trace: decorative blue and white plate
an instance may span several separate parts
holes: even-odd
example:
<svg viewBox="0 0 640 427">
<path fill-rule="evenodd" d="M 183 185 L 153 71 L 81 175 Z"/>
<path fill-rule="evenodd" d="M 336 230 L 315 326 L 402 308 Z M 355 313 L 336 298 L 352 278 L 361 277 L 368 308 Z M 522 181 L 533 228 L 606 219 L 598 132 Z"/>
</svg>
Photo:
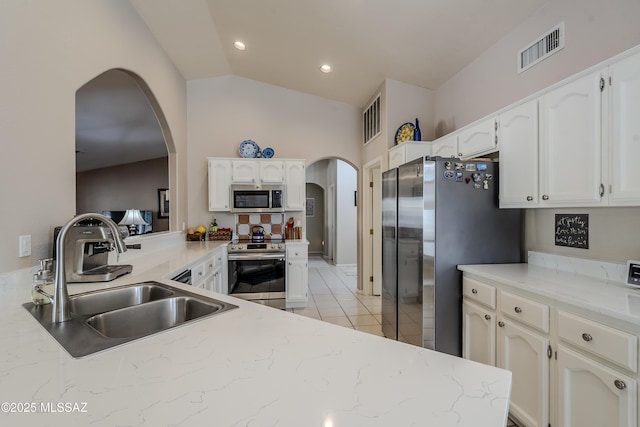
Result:
<svg viewBox="0 0 640 427">
<path fill-rule="evenodd" d="M 239 153 L 242 157 L 247 158 L 254 158 L 260 151 L 259 146 L 252 140 L 245 140 L 240 143 L 239 148 Z"/>
<path fill-rule="evenodd" d="M 262 149 L 262 153 L 263 157 L 267 158 L 271 158 L 273 157 L 275 153 L 273 149 L 269 147 Z"/>
</svg>

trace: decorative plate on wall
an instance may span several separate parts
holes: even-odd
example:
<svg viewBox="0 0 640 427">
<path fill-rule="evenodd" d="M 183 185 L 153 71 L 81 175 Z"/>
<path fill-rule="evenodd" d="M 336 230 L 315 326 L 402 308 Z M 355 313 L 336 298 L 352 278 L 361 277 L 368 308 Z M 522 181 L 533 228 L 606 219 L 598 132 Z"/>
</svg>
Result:
<svg viewBox="0 0 640 427">
<path fill-rule="evenodd" d="M 240 143 L 239 148 L 239 152 L 242 157 L 247 158 L 252 158 L 256 157 L 260 150 L 259 146 L 252 140 L 245 140 Z"/>
<path fill-rule="evenodd" d="M 397 145 L 403 142 L 413 140 L 414 136 L 415 126 L 412 122 L 407 122 L 400 126 L 397 131 L 395 135 L 395 144 Z"/>
</svg>

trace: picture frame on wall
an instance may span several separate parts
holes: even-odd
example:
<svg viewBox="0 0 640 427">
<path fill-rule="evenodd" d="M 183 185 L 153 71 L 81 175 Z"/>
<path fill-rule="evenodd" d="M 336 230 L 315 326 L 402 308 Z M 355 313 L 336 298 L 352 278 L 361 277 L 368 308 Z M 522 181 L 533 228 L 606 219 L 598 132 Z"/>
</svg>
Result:
<svg viewBox="0 0 640 427">
<path fill-rule="evenodd" d="M 158 201 L 159 205 L 158 212 L 158 218 L 168 218 L 169 216 L 170 208 L 169 189 L 158 189 Z"/>
<path fill-rule="evenodd" d="M 305 209 L 307 218 L 308 217 L 314 217 L 315 211 L 315 198 L 306 198 Z"/>
</svg>

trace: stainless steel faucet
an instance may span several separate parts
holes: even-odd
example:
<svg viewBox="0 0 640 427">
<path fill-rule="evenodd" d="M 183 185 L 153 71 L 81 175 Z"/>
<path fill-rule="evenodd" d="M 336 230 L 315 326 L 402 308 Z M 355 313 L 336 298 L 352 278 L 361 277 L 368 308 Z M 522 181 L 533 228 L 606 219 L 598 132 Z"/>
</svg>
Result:
<svg viewBox="0 0 640 427">
<path fill-rule="evenodd" d="M 69 230 L 79 222 L 86 219 L 97 219 L 104 223 L 110 230 L 118 253 L 122 253 L 126 251 L 126 246 L 121 236 L 117 225 L 109 218 L 103 215 L 96 213 L 87 213 L 78 215 L 73 218 L 63 226 L 58 235 L 56 243 L 56 264 L 54 288 L 54 294 L 52 300 L 52 323 L 61 323 L 71 319 L 69 311 L 69 297 L 66 280 L 65 261 L 65 241 Z"/>
</svg>

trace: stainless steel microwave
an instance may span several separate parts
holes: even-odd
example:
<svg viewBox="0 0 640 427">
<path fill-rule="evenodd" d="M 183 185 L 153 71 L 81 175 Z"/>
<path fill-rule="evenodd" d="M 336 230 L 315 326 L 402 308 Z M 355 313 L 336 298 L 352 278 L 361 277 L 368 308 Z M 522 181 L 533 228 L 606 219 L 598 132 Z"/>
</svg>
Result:
<svg viewBox="0 0 640 427">
<path fill-rule="evenodd" d="M 232 212 L 258 213 L 265 212 L 284 212 L 284 187 L 280 185 L 232 185 L 230 188 L 230 204 Z"/>
</svg>

